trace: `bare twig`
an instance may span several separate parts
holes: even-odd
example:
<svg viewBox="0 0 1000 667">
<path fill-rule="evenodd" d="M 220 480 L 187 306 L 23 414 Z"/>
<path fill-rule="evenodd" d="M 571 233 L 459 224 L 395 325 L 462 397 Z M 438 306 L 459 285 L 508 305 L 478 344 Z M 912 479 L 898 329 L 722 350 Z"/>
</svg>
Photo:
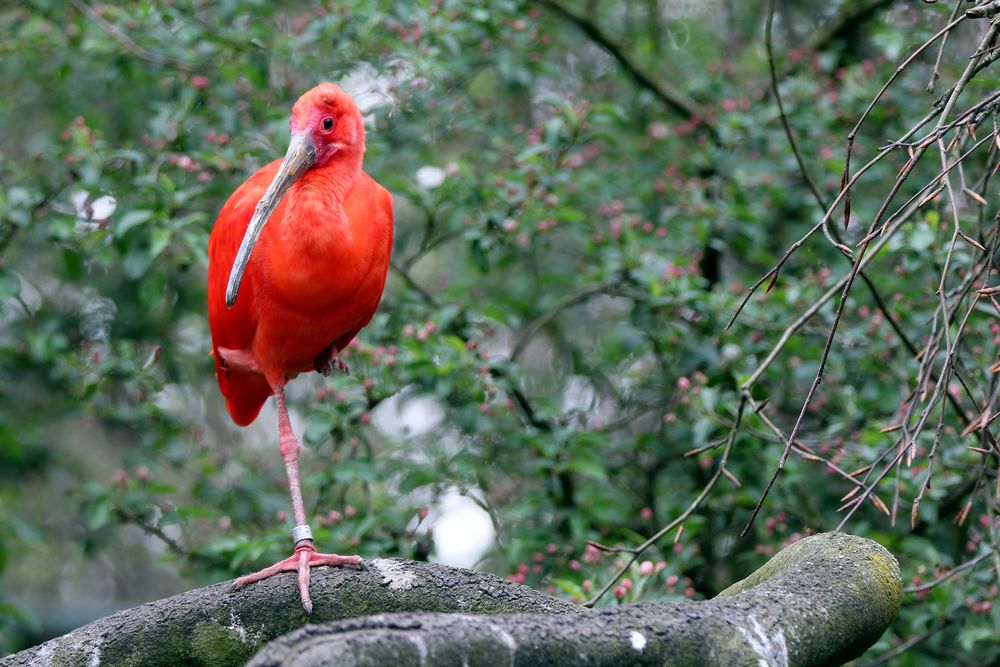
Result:
<svg viewBox="0 0 1000 667">
<path fill-rule="evenodd" d="M 728 436 L 725 447 L 713 475 L 705 485 L 699 494 L 686 510 L 640 545 L 631 550 L 631 557 L 593 598 L 584 605 L 591 608 L 607 593 L 638 559 L 643 552 L 677 527 L 683 530 L 684 523 L 692 514 L 698 510 L 723 475 L 739 429 L 747 402 L 746 397 L 741 395 L 733 425 Z"/>
<path fill-rule="evenodd" d="M 584 287 L 565 296 L 529 324 L 513 347 L 510 356 L 513 361 L 517 359 L 537 333 L 563 311 L 568 308 L 592 297 L 607 293 L 620 284 L 621 280 L 615 279 Z"/>
<path fill-rule="evenodd" d="M 992 556 L 992 550 L 988 550 L 972 559 L 957 566 L 933 580 L 927 583 L 916 586 L 908 587 L 903 588 L 903 592 L 907 594 L 915 594 L 929 590 L 946 581 L 956 578 L 960 573 L 971 570 L 988 558 Z"/>
</svg>

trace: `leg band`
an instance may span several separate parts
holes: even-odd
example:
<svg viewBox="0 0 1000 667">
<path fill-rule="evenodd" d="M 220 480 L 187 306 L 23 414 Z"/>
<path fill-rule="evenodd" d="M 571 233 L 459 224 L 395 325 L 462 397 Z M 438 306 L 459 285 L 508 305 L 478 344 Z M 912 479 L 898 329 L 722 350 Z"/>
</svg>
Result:
<svg viewBox="0 0 1000 667">
<path fill-rule="evenodd" d="M 307 540 L 313 540 L 313 536 L 310 527 L 307 525 L 298 525 L 293 528 L 292 535 L 293 543 L 297 545 L 300 542 Z"/>
</svg>

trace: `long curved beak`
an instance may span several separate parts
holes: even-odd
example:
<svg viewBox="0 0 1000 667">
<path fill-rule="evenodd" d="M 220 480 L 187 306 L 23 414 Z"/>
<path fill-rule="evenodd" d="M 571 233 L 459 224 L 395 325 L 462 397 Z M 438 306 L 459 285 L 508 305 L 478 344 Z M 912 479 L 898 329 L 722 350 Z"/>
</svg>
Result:
<svg viewBox="0 0 1000 667">
<path fill-rule="evenodd" d="M 309 137 L 304 134 L 292 134 L 286 155 L 276 175 L 263 196 L 256 206 L 236 256 L 229 278 L 226 291 L 226 308 L 231 308 L 236 301 L 242 279 L 255 244 L 265 224 L 291 186 L 316 162 L 316 150 Z"/>
</svg>

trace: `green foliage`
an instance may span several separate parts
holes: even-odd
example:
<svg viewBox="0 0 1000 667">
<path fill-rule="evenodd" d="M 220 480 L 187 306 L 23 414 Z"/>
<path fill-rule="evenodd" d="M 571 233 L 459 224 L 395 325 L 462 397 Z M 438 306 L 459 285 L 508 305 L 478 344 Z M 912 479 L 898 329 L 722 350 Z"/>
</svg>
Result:
<svg viewBox="0 0 1000 667">
<path fill-rule="evenodd" d="M 498 534 L 480 566 L 578 601 L 590 598 L 629 560 L 587 544 L 634 547 L 685 511 L 720 467 L 744 382 L 765 359 L 787 326 L 850 269 L 836 249 L 816 238 L 799 249 L 770 293 L 754 297 L 733 329 L 725 328 L 745 292 L 821 216 L 792 156 L 770 95 L 759 3 L 638 3 L 589 3 L 592 20 L 656 80 L 672 82 L 703 105 L 702 115 L 683 118 L 630 76 L 563 14 L 520 0 L 307 3 L 294 9 L 259 1 L 92 4 L 37 1 L 0 9 L 0 127 L 0 572 L 0 652 L 64 628 L 28 611 L 40 596 L 71 606 L 58 587 L 71 567 L 98 564 L 123 579 L 133 557 L 197 583 L 235 576 L 288 555 L 287 497 L 270 415 L 246 432 L 231 425 L 215 385 L 204 306 L 207 239 L 216 213 L 239 181 L 284 151 L 290 103 L 319 80 L 365 82 L 373 98 L 365 169 L 394 193 L 397 226 L 393 268 L 380 312 L 345 354 L 352 376 L 301 377 L 289 385 L 296 427 L 307 447 L 302 462 L 306 502 L 322 549 L 369 556 L 431 557 L 438 500 L 456 492 L 485 509 Z M 746 411 L 721 476 L 696 512 L 642 555 L 600 604 L 714 595 L 803 533 L 836 528 L 844 495 L 856 487 L 839 474 L 881 462 L 917 364 L 861 285 L 852 290 L 822 384 L 798 434 L 808 456 L 793 455 L 747 538 L 739 536 L 783 449 L 768 423 L 790 430 L 817 370 L 834 313 L 829 304 L 789 340 L 751 392 L 766 408 Z M 905 3 L 809 50 L 800 45 L 852 3 L 780 2 L 776 44 L 788 117 L 823 196 L 832 201 L 840 186 L 845 137 L 897 62 L 943 26 L 948 7 Z M 899 469 L 900 516 L 895 522 L 867 502 L 844 529 L 876 538 L 898 555 L 908 582 L 926 582 L 996 545 L 995 471 L 957 435 L 965 424 L 951 418 L 943 432 L 934 480 L 911 531 L 906 510 L 923 483 L 933 432 L 921 437 L 918 462 Z M 997 659 L 996 575 L 989 561 L 958 578 L 907 598 L 901 618 L 872 655 L 940 626 L 898 664 L 950 664 L 956 649 L 985 663 Z M 951 210 L 941 197 L 904 225 L 869 266 L 890 317 L 917 342 L 939 302 L 935 290 L 951 232 Z M 873 111 L 858 138 L 855 162 L 862 164 L 924 115 L 936 97 L 924 92 L 935 54 L 924 54 Z M 857 243 L 895 178 L 905 158 L 876 164 L 852 197 L 855 218 L 844 242 Z M 986 370 L 995 359 L 995 312 L 985 303 L 970 320 L 963 351 L 966 368 Z M 955 80 L 971 55 L 955 36 L 941 61 L 942 82 Z M 982 240 L 992 211 L 962 207 L 962 227 Z M 988 69 L 971 84 L 969 100 L 999 83 Z M 957 248 L 955 263 L 973 263 L 974 247 Z M 892 504 L 891 478 L 876 495 Z"/>
</svg>

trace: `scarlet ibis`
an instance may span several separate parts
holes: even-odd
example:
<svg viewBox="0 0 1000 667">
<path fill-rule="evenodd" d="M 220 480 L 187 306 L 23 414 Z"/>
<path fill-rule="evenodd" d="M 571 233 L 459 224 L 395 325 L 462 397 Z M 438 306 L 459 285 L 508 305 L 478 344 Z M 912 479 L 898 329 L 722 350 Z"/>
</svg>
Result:
<svg viewBox="0 0 1000 667">
<path fill-rule="evenodd" d="M 300 444 L 290 425 L 284 390 L 285 382 L 299 374 L 316 370 L 325 375 L 335 369 L 348 370 L 337 354 L 368 324 L 380 303 L 389 264 L 393 234 L 392 196 L 361 168 L 365 147 L 365 128 L 356 102 L 336 84 L 322 83 L 304 94 L 292 107 L 289 145 L 285 156 L 261 168 L 232 193 L 220 212 L 209 241 L 208 308 L 217 379 L 232 419 L 242 427 L 254 422 L 268 396 L 274 395 L 277 409 L 280 452 L 285 465 L 294 516 L 293 555 L 261 571 L 235 580 L 234 589 L 281 572 L 297 571 L 301 603 L 308 614 L 313 609 L 309 589 L 310 566 L 363 566 L 360 557 L 318 553 L 303 506 L 298 467 Z"/>
</svg>

